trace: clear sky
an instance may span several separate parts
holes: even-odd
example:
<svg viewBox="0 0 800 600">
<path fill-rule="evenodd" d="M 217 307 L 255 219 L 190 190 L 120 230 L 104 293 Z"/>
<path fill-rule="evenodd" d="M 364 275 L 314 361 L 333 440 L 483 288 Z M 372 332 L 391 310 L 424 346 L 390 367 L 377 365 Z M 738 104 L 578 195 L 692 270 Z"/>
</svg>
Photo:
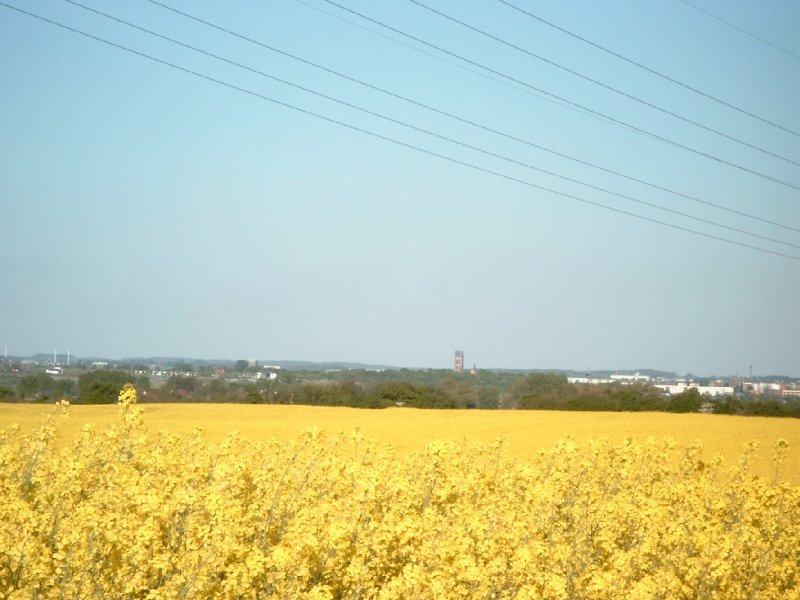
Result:
<svg viewBox="0 0 800 600">
<path fill-rule="evenodd" d="M 231 61 L 225 62 L 61 0 L 2 0 L 15 7 L 194 72 L 188 73 L 0 5 L 0 345 L 16 356 L 69 348 L 75 356 L 159 356 L 275 360 L 352 361 L 410 367 L 449 368 L 455 349 L 480 368 L 627 369 L 652 368 L 699 374 L 800 374 L 800 4 L 793 0 L 694 0 L 553 2 L 508 0 L 529 15 L 497 0 L 421 0 L 431 9 L 498 38 L 494 39 L 407 0 L 202 1 L 163 0 L 164 4 L 263 44 L 255 44 L 147 1 L 80 0 L 84 5 Z M 682 86 L 546 24 L 543 20 L 679 82 Z M 537 59 L 533 54 L 597 81 L 606 88 Z M 344 103 L 289 86 L 278 78 Z"/>
</svg>

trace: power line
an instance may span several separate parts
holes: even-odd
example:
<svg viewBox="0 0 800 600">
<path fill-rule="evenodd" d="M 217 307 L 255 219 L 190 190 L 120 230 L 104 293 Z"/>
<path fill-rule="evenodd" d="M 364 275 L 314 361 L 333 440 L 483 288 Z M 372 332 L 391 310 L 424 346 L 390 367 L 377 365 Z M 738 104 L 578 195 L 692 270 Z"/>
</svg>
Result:
<svg viewBox="0 0 800 600">
<path fill-rule="evenodd" d="M 503 4 L 527 16 L 611 55 L 661 78 L 738 112 L 791 134 L 800 137 L 800 133 L 796 131 L 762 117 L 754 113 L 736 106 L 730 103 L 682 82 L 603 46 L 544 19 L 518 6 L 507 0 L 496 0 Z"/>
<path fill-rule="evenodd" d="M 595 79 L 537 54 L 529 50 L 469 24 L 443 12 L 433 8 L 418 0 L 407 0 L 420 7 L 459 25 L 502 44 L 568 73 L 641 104 L 717 135 L 791 164 L 800 166 L 799 162 L 772 152 L 766 149 L 725 133 L 664 108 Z"/>
<path fill-rule="evenodd" d="M 589 113 L 581 109 L 540 93 L 531 88 L 530 89 L 516 85 L 511 80 L 507 81 L 455 61 L 435 53 L 427 51 L 419 46 L 407 43 L 398 38 L 385 34 L 318 6 L 312 4 L 303 0 L 293 0 L 299 4 L 366 32 L 380 37 L 411 50 L 496 83 L 537 98 L 545 102 L 561 106 L 566 109 L 600 121 L 610 122 L 607 118 L 596 114 Z M 161 3 L 156 0 L 146 0 L 152 3 L 163 7 L 176 13 L 195 18 L 179 10 Z M 623 124 L 613 123 L 615 125 L 626 128 Z M 201 18 L 196 20 L 204 22 Z M 220 27 L 221 31 L 227 31 Z"/>
<path fill-rule="evenodd" d="M 748 244 L 655 219 L 533 183 L 525 180 L 435 152 L 329 117 L 293 105 L 204 74 L 105 39 L 0 1 L 0 5 L 20 13 L 146 59 L 268 102 L 334 124 L 431 156 L 481 172 L 570 199 L 586 204 L 677 230 L 761 252 L 794 260 L 800 261 L 800 257 Z"/>
<path fill-rule="evenodd" d="M 363 86 L 458 121 L 495 134 L 505 138 L 596 169 L 658 190 L 740 216 L 799 233 L 800 229 L 740 211 L 661 186 L 572 156 L 490 127 L 426 104 L 327 67 L 295 55 L 193 15 L 179 10 L 155 0 L 148 1 L 165 9 L 263 48 Z M 321 10 L 300 0 L 295 0 L 317 10 Z M 330 16 L 340 19 L 337 15 L 323 11 Z M 361 26 L 350 21 L 345 22 L 360 28 Z M 459 66 L 447 60 L 449 64 Z M 426 55 L 435 56 L 425 52 Z M 474 73 L 479 73 L 470 69 Z"/>
<path fill-rule="evenodd" d="M 424 49 L 365 26 L 305 1 L 306 0 L 294 0 L 299 4 L 347 24 L 431 58 L 445 63 L 496 83 L 536 97 L 544 101 L 555 104 L 559 104 L 577 112 L 577 109 L 563 105 L 555 100 L 529 90 L 520 87 L 509 82 L 473 68 Z M 288 54 L 260 43 L 247 37 L 196 17 L 155 0 L 146 0 L 156 5 L 240 38 L 284 54 L 292 58 L 297 58 Z"/>
<path fill-rule="evenodd" d="M 299 4 L 360 29 L 436 60 L 515 90 L 538 98 L 542 100 L 586 115 L 587 113 L 546 96 L 483 72 L 421 48 L 362 25 L 302 0 L 294 0 Z M 319 65 L 259 41 L 230 30 L 155 0 L 146 0 L 149 2 L 160 7 L 262 47 L 269 50 L 327 71 L 331 73 L 363 85 L 369 85 L 325 67 Z M 606 120 L 594 115 L 587 115 L 598 120 Z M 383 91 L 376 87 L 370 86 L 377 90 Z"/>
<path fill-rule="evenodd" d="M 679 216 L 728 230 L 764 240 L 800 249 L 800 245 L 775 239 L 738 228 L 729 226 L 672 209 L 660 205 L 623 194 L 517 160 L 434 132 L 379 113 L 278 77 L 161 34 L 72 0 L 63 0 L 88 11 L 156 37 L 245 70 L 358 111 L 436 138 L 507 162 L 605 193 Z"/>
<path fill-rule="evenodd" d="M 656 134 L 582 105 L 532 85 L 460 55 L 447 50 L 441 47 L 421 39 L 331 0 L 324 0 L 325 2 L 401 35 L 471 64 L 487 70 L 492 73 L 503 77 L 591 113 L 595 114 L 615 123 L 671 145 L 737 169 L 800 191 L 800 185 L 794 184 L 712 155 Z"/>
<path fill-rule="evenodd" d="M 685 4 L 706 15 L 725 24 L 734 29 L 759 41 L 767 45 L 796 59 L 800 60 L 800 56 L 774 43 L 723 18 L 687 0 L 680 0 Z"/>
</svg>

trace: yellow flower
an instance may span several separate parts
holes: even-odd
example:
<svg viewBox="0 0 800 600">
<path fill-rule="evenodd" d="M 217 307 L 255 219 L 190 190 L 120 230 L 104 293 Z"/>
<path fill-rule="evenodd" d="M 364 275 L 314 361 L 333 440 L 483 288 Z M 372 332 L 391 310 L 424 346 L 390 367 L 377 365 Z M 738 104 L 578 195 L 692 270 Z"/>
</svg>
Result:
<svg viewBox="0 0 800 600">
<path fill-rule="evenodd" d="M 127 382 L 122 388 L 118 396 L 118 403 L 126 407 L 137 403 L 137 393 L 135 388 L 133 384 Z"/>
</svg>

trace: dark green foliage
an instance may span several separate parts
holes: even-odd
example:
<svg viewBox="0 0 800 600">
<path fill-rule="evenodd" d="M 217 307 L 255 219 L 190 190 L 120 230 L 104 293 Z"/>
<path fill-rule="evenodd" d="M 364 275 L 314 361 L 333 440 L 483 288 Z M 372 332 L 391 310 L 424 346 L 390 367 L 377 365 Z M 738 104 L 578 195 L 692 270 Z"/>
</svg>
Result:
<svg viewBox="0 0 800 600">
<path fill-rule="evenodd" d="M 42 373 L 25 375 L 20 379 L 17 385 L 17 390 L 22 399 L 27 400 L 47 401 L 56 390 L 55 380 L 50 375 Z"/>
<path fill-rule="evenodd" d="M 121 388 L 105 381 L 94 380 L 81 387 L 79 398 L 79 403 L 86 404 L 110 404 L 116 401 Z"/>
<path fill-rule="evenodd" d="M 16 394 L 13 387 L 0 385 L 0 401 L 8 402 L 18 399 L 24 401 L 47 402 L 52 400 L 71 399 L 76 395 L 76 386 L 74 380 L 67 378 L 54 378 L 45 373 L 28 373 L 11 382 L 16 386 Z"/>
<path fill-rule="evenodd" d="M 294 404 L 318 406 L 346 406 L 360 408 L 385 408 L 391 406 L 404 406 L 420 408 L 455 408 L 459 406 L 457 400 L 440 389 L 429 386 L 411 384 L 407 382 L 389 381 L 365 386 L 353 381 L 344 381 L 339 383 L 320 382 L 310 383 L 271 384 L 259 394 L 261 402 L 280 404 Z"/>
<path fill-rule="evenodd" d="M 206 382 L 201 386 L 201 395 L 203 399 L 213 402 L 218 402 L 223 401 L 223 399 L 228 393 L 229 387 L 227 383 L 220 379 L 213 379 Z"/>
<path fill-rule="evenodd" d="M 482 409 L 495 409 L 499 408 L 500 398 L 500 394 L 499 390 L 490 388 L 483 388 L 478 393 L 477 408 Z M 467 408 L 472 408 L 471 406 L 467 406 Z"/>
<path fill-rule="evenodd" d="M 765 400 L 752 403 L 750 414 L 757 416 L 768 416 L 772 417 L 785 416 L 789 416 L 792 412 L 789 404 L 777 399 L 767 399 Z M 797 416 L 796 411 L 794 416 Z"/>
<path fill-rule="evenodd" d="M 173 375 L 159 387 L 151 390 L 149 378 L 142 376 L 133 379 L 125 371 L 92 371 L 81 376 L 79 403 L 114 403 L 124 382 L 133 381 L 138 390 L 149 392 L 139 397 L 142 402 L 199 402 L 293 404 L 366 408 L 383 408 L 399 406 L 416 408 L 521 409 L 630 412 L 647 411 L 695 412 L 705 405 L 715 413 L 772 416 L 800 416 L 800 399 L 788 400 L 779 396 L 757 396 L 706 398 L 693 389 L 670 398 L 650 385 L 617 383 L 606 385 L 571 384 L 563 374 L 540 372 L 529 374 L 483 371 L 477 374 L 455 373 L 450 369 L 402 370 L 278 371 L 278 378 L 256 377 L 257 369 L 247 368 L 252 374 L 225 378 L 195 375 Z M 53 394 L 67 398 L 74 394 L 74 385 L 67 378 L 54 380 L 48 376 L 27 375 L 19 380 L 31 398 L 47 399 Z"/>
<path fill-rule="evenodd" d="M 131 382 L 133 378 L 126 371 L 99 370 L 83 373 L 79 378 L 78 385 L 79 391 L 78 402 L 85 404 L 108 404 L 117 402 L 119 392 L 125 384 Z"/>
<path fill-rule="evenodd" d="M 54 385 L 52 389 L 52 393 L 51 397 L 57 400 L 63 399 L 74 398 L 77 392 L 77 387 L 75 381 L 71 379 L 58 379 L 54 381 Z"/>
<path fill-rule="evenodd" d="M 713 413 L 722 414 L 779 417 L 800 417 L 800 399 L 794 398 L 790 399 L 776 398 L 753 398 L 743 399 L 736 397 L 725 397 L 712 400 Z"/>
<path fill-rule="evenodd" d="M 244 387 L 243 391 L 244 393 L 244 402 L 251 404 L 259 404 L 263 403 L 263 399 L 257 387 L 253 384 L 249 384 Z"/>
<path fill-rule="evenodd" d="M 662 411 L 667 408 L 660 392 L 651 386 L 637 384 L 633 385 L 614 384 L 601 386 L 585 384 L 570 384 L 565 376 L 552 373 L 535 373 L 519 380 L 509 387 L 509 407 L 524 409 L 580 411 L 629 411 Z"/>
<path fill-rule="evenodd" d="M 371 394 L 378 398 L 380 405 L 388 405 L 405 406 L 419 408 L 458 408 L 458 401 L 443 390 L 431 386 L 417 385 L 405 382 L 387 382 L 376 385 L 370 390 Z"/>
<path fill-rule="evenodd" d="M 574 394 L 574 390 L 565 376 L 553 373 L 535 373 L 514 382 L 509 389 L 512 406 L 524 409 L 563 409 L 567 400 Z"/>
<path fill-rule="evenodd" d="M 690 388 L 672 397 L 667 405 L 667 410 L 670 412 L 684 413 L 693 412 L 698 412 L 704 402 L 704 399 L 696 388 Z"/>
<path fill-rule="evenodd" d="M 167 380 L 162 387 L 164 393 L 180 397 L 185 396 L 195 391 L 197 380 L 194 376 L 171 375 Z"/>
<path fill-rule="evenodd" d="M 738 398 L 734 396 L 725 396 L 711 400 L 714 414 L 742 414 L 744 410 L 744 403 Z"/>
<path fill-rule="evenodd" d="M 646 385 L 637 384 L 633 385 L 604 387 L 601 392 L 609 398 L 610 403 L 615 411 L 633 412 L 648 411 L 659 411 L 664 409 L 665 402 L 660 391 L 656 388 Z"/>
</svg>

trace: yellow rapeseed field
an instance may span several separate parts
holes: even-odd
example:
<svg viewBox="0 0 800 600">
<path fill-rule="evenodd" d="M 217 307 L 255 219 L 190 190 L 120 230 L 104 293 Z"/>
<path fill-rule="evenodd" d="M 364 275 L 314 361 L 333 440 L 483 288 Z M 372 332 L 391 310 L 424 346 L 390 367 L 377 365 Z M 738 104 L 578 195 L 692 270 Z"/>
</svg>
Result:
<svg viewBox="0 0 800 600">
<path fill-rule="evenodd" d="M 762 450 L 753 458 L 753 471 L 767 477 L 772 471 L 772 448 L 778 439 L 785 439 L 789 446 L 784 476 L 795 483 L 800 483 L 800 420 L 704 414 L 530 411 L 460 411 L 399 408 L 372 410 L 338 407 L 317 407 L 289 405 L 196 404 L 142 404 L 145 423 L 151 433 L 167 432 L 188 434 L 199 428 L 203 429 L 205 441 L 219 443 L 232 432 L 254 441 L 270 439 L 285 441 L 295 440 L 307 428 L 321 428 L 327 435 L 348 434 L 358 429 L 364 437 L 392 446 L 400 454 L 422 450 L 433 440 L 467 441 L 486 443 L 502 438 L 509 453 L 522 459 L 569 436 L 580 445 L 594 439 L 620 442 L 630 438 L 641 443 L 651 437 L 657 440 L 671 439 L 679 446 L 687 446 L 699 439 L 708 458 L 720 455 L 732 464 L 738 460 L 746 443 L 756 441 Z M 103 429 L 116 421 L 118 407 L 111 405 L 88 406 L 74 405 L 57 422 L 60 443 L 72 441 L 86 422 Z M 52 413 L 52 405 L 0 404 L 0 425 L 16 423 L 26 432 L 38 425 Z"/>
<path fill-rule="evenodd" d="M 757 599 L 800 598 L 800 487 L 797 480 L 800 428 L 797 421 L 704 415 L 386 410 L 378 411 L 287 406 L 137 405 L 135 389 L 125 387 L 117 407 L 59 407 L 43 417 L 43 407 L 0 405 L 0 598 L 368 598 Z"/>
</svg>

